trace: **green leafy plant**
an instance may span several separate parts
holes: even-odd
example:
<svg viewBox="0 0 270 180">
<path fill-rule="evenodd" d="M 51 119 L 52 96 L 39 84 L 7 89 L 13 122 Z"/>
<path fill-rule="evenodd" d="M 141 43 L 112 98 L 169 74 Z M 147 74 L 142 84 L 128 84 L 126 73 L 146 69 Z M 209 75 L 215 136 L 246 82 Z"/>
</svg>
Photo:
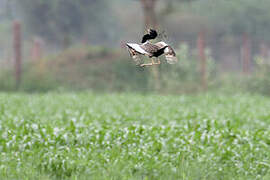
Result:
<svg viewBox="0 0 270 180">
<path fill-rule="evenodd" d="M 270 113 L 270 103 L 269 98 L 244 94 L 240 95 L 226 96 L 218 94 L 210 94 L 194 96 L 167 96 L 128 94 L 96 94 L 86 92 L 82 93 L 71 93 L 25 94 L 0 93 L 0 169 L 1 179 L 71 179 L 208 179 L 268 179 L 270 175 L 270 132 L 268 128 Z"/>
</svg>

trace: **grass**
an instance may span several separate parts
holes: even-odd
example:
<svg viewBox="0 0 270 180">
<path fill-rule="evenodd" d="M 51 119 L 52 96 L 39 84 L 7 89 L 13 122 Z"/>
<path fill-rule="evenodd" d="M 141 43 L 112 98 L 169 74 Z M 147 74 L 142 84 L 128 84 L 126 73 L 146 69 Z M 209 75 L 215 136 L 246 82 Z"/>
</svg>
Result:
<svg viewBox="0 0 270 180">
<path fill-rule="evenodd" d="M 225 95 L 209 94 L 193 96 L 169 96 L 126 94 L 100 95 L 89 93 L 74 94 L 70 93 L 62 94 L 53 93 L 43 94 L 13 94 L 1 93 L 0 99 L 0 179 L 112 179 L 118 180 L 123 179 L 142 179 L 146 180 L 155 179 L 181 179 L 185 180 L 202 179 L 212 180 L 223 179 L 270 179 L 270 110 L 270 99 L 262 96 L 246 95 Z"/>
</svg>

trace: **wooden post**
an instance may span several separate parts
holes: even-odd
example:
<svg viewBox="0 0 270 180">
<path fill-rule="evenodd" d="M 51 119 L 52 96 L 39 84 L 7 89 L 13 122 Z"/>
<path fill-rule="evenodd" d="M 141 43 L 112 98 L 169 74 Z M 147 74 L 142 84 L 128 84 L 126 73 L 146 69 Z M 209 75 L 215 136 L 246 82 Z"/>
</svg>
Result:
<svg viewBox="0 0 270 180">
<path fill-rule="evenodd" d="M 42 56 L 42 52 L 43 54 L 42 49 L 42 40 L 38 38 L 35 38 L 33 44 L 31 55 L 32 56 L 32 60 L 39 60 Z"/>
<path fill-rule="evenodd" d="M 156 0 L 140 0 L 142 5 L 144 16 L 145 28 L 147 29 L 152 28 L 157 29 L 157 22 L 155 10 L 156 2 Z M 152 66 L 151 68 L 151 72 L 152 76 L 154 79 L 154 86 L 155 90 L 159 90 L 161 86 L 160 85 L 160 75 L 159 71 L 158 66 Z"/>
<path fill-rule="evenodd" d="M 243 42 L 242 49 L 242 71 L 244 74 L 248 74 L 250 71 L 250 67 L 251 51 L 251 46 L 249 37 L 247 33 L 244 33 L 242 39 L 242 44 Z"/>
<path fill-rule="evenodd" d="M 201 85 L 204 91 L 205 90 L 207 89 L 207 79 L 206 68 L 206 64 L 205 47 L 205 33 L 206 32 L 202 31 L 201 32 L 200 31 L 198 35 L 197 44 L 198 54 L 200 62 L 200 67 L 201 81 Z"/>
<path fill-rule="evenodd" d="M 268 56 L 268 48 L 266 44 L 262 41 L 260 43 L 260 56 L 264 58 L 267 58 Z"/>
<path fill-rule="evenodd" d="M 21 77 L 21 72 L 22 74 L 21 67 L 21 62 L 22 58 L 21 51 L 21 25 L 19 21 L 15 21 L 13 25 L 13 30 L 14 38 L 13 36 L 14 55 L 15 65 L 14 63 L 15 70 L 16 88 L 18 89 L 20 85 Z"/>
</svg>

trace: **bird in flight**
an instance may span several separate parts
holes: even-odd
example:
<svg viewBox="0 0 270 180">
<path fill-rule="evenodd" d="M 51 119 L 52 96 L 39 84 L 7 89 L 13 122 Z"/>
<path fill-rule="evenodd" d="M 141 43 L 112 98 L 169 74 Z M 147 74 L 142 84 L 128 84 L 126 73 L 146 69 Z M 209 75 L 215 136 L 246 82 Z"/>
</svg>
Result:
<svg viewBox="0 0 270 180">
<path fill-rule="evenodd" d="M 175 52 L 171 46 L 162 41 L 152 44 L 154 43 L 148 42 L 152 39 L 156 38 L 158 34 L 156 30 L 152 29 L 148 29 L 148 34 L 144 35 L 140 44 L 136 43 L 126 43 L 127 48 L 130 55 L 138 66 L 142 67 L 147 66 L 157 65 L 161 64 L 159 57 L 160 56 L 164 54 L 168 64 L 174 64 L 178 62 L 178 60 Z M 151 63 L 144 63 L 142 58 L 141 55 L 147 56 L 151 59 Z M 156 61 L 155 63 L 154 59 L 155 57 Z"/>
</svg>

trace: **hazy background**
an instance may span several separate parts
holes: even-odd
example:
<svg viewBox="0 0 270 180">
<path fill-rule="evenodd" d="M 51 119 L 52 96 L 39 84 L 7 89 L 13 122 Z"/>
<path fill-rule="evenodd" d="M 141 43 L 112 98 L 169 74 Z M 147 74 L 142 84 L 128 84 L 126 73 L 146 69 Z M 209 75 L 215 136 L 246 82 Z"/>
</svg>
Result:
<svg viewBox="0 0 270 180">
<path fill-rule="evenodd" d="M 13 91 L 40 92 L 64 90 L 70 91 L 89 90 L 100 92 L 133 92 L 184 93 L 192 93 L 204 91 L 231 92 L 249 92 L 270 95 L 270 62 L 269 58 L 270 26 L 270 0 L 128 0 L 0 0 L 0 91 Z M 178 54 L 179 63 L 175 65 L 169 65 L 164 62 L 161 66 L 154 68 L 150 67 L 143 70 L 136 68 L 124 46 L 125 42 L 140 42 L 142 36 L 145 32 L 146 27 L 156 27 L 160 33 L 159 40 L 163 40 L 172 45 Z M 17 77 L 17 86 L 15 75 L 14 22 L 21 24 L 22 65 Z"/>
</svg>

